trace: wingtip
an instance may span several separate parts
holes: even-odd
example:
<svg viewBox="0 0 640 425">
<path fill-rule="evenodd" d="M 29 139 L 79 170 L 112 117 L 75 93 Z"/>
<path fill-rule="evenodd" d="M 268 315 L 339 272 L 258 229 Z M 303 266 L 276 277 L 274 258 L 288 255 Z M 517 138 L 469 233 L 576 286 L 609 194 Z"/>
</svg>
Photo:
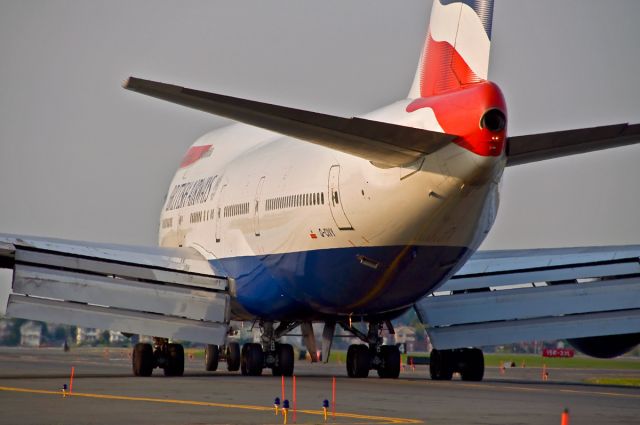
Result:
<svg viewBox="0 0 640 425">
<path fill-rule="evenodd" d="M 130 88 L 130 84 L 131 80 L 133 77 L 127 77 L 122 83 L 122 87 L 126 89 L 128 89 Z"/>
</svg>

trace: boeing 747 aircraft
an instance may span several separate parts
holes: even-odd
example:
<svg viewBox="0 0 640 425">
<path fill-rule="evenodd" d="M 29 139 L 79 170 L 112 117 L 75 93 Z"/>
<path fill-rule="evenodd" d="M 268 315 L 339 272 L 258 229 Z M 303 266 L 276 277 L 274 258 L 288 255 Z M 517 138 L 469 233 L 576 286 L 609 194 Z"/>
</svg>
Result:
<svg viewBox="0 0 640 425">
<path fill-rule="evenodd" d="M 201 137 L 187 150 L 171 183 L 160 216 L 159 247 L 135 247 L 6 235 L 0 237 L 0 267 L 12 270 L 11 284 L 0 292 L 0 303 L 9 316 L 111 329 L 154 336 L 154 344 L 138 343 L 133 350 L 133 374 L 148 377 L 157 366 L 168 375 L 183 375 L 184 349 L 172 339 L 206 343 L 206 369 L 215 370 L 223 357 L 229 370 L 259 376 L 266 367 L 275 375 L 292 375 L 294 368 L 293 346 L 279 342 L 281 337 L 300 325 L 313 360 L 317 360 L 312 323 L 324 323 L 321 350 L 326 361 L 337 325 L 363 341 L 349 347 L 346 366 L 349 377 L 365 377 L 374 369 L 381 378 L 398 378 L 401 354 L 395 345 L 383 345 L 382 330 L 393 332 L 391 320 L 414 308 L 427 326 L 433 345 L 430 368 L 432 379 L 451 379 L 455 371 L 465 380 L 481 380 L 485 371 L 481 346 L 533 339 L 565 338 L 586 354 L 607 357 L 626 352 L 640 342 L 640 246 L 476 252 L 494 224 L 499 203 L 499 185 L 505 168 L 565 156 L 640 142 L 640 125 L 619 124 L 513 137 L 508 136 L 508 110 L 501 88 L 488 79 L 494 1 L 490 0 L 435 0 L 416 75 L 406 98 L 360 117 L 347 118 L 275 105 L 131 77 L 123 88 L 238 121 Z M 253 321 L 261 330 L 261 342 L 239 344 L 228 339 L 230 320 Z"/>
</svg>

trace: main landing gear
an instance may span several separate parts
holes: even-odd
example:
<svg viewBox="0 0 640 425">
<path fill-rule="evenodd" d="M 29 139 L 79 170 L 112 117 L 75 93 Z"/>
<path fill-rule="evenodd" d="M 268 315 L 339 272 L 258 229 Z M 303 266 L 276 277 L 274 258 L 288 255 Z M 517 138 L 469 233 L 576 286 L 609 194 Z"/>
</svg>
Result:
<svg viewBox="0 0 640 425">
<path fill-rule="evenodd" d="M 167 338 L 153 338 L 153 345 L 148 343 L 137 343 L 134 347 L 132 357 L 133 372 L 135 376 L 141 376 L 146 377 L 151 375 L 154 368 L 163 368 L 165 376 L 182 376 L 184 372 L 184 350 L 182 345 L 168 342 Z"/>
<path fill-rule="evenodd" d="M 260 321 L 261 334 L 261 343 L 247 343 L 243 345 L 240 357 L 241 373 L 248 376 L 256 376 L 261 375 L 264 368 L 271 368 L 273 376 L 292 376 L 294 368 L 294 354 L 293 347 L 289 344 L 284 344 L 277 342 L 279 338 L 298 325 L 298 323 L 292 322 L 281 322 L 275 329 L 273 322 L 267 321 Z"/>
<path fill-rule="evenodd" d="M 432 349 L 430 359 L 430 375 L 432 380 L 451 380 L 454 372 L 460 373 L 461 379 L 465 381 L 481 381 L 484 374 L 484 359 L 482 351 L 476 348 L 464 348 L 466 349 L 442 350 Z"/>
<path fill-rule="evenodd" d="M 238 342 L 230 342 L 222 349 L 214 345 L 207 345 L 205 352 L 205 368 L 208 372 L 217 370 L 219 360 L 223 357 L 226 361 L 228 371 L 241 371 L 242 375 L 249 376 L 260 376 L 265 368 L 271 368 L 273 376 L 292 376 L 294 368 L 294 351 L 292 345 L 276 342 L 279 338 L 298 325 L 298 322 L 282 322 L 275 329 L 272 322 L 259 322 L 262 332 L 261 343 L 244 343 L 241 348 Z"/>
<path fill-rule="evenodd" d="M 400 371 L 400 363 L 401 359 L 400 355 L 399 348 L 393 345 L 383 345 L 383 340 L 381 336 L 381 332 L 383 328 L 382 322 L 370 322 L 367 334 L 365 334 L 348 323 L 340 323 L 343 328 L 362 340 L 368 344 L 354 344 L 349 346 L 347 354 L 347 359 L 346 364 L 348 376 L 352 378 L 367 378 L 370 370 L 375 369 L 380 378 L 387 378 L 394 379 L 398 378 Z M 392 334 L 393 328 L 390 322 L 385 323 Z"/>
</svg>

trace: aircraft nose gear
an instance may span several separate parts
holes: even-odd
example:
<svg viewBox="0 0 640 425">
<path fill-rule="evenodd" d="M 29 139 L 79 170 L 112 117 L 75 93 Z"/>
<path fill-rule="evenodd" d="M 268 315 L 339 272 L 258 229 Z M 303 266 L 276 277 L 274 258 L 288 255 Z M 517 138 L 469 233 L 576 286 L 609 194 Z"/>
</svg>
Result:
<svg viewBox="0 0 640 425">
<path fill-rule="evenodd" d="M 399 348 L 394 345 L 383 345 L 383 340 L 381 334 L 383 327 L 383 322 L 370 322 L 367 335 L 347 322 L 339 324 L 345 329 L 350 332 L 367 344 L 355 344 L 350 346 L 347 353 L 347 373 L 349 377 L 356 378 L 363 378 L 368 376 L 370 370 L 375 368 L 380 378 L 389 378 L 394 379 L 398 378 L 400 371 L 400 355 Z M 394 334 L 393 328 L 390 322 L 385 322 L 390 333 Z"/>
<path fill-rule="evenodd" d="M 430 371 L 431 379 L 436 380 L 451 380 L 454 372 L 460 373 L 461 379 L 467 381 L 481 381 L 484 374 L 484 359 L 482 351 L 476 348 L 463 348 L 465 349 L 443 350 L 432 349 L 430 357 Z"/>
<path fill-rule="evenodd" d="M 165 376 L 182 376 L 184 372 L 184 350 L 182 345 L 168 342 L 167 338 L 154 338 L 154 344 L 142 343 L 136 344 L 133 350 L 132 361 L 133 371 L 135 376 L 151 376 L 153 369 L 157 367 L 163 369 Z"/>
</svg>

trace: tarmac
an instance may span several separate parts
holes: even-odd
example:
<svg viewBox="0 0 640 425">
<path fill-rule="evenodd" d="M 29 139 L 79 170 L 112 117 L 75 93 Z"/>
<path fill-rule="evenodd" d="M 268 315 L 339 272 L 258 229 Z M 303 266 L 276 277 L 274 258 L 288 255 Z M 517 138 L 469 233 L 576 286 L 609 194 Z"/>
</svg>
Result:
<svg viewBox="0 0 640 425">
<path fill-rule="evenodd" d="M 129 349 L 73 349 L 66 353 L 58 348 L 0 348 L 0 424 L 198 424 L 283 424 L 284 416 L 273 409 L 274 398 L 282 397 L 281 378 L 271 376 L 269 369 L 261 377 L 245 377 L 226 371 L 226 364 L 221 363 L 219 372 L 204 372 L 203 358 L 187 358 L 185 376 L 166 378 L 158 368 L 150 378 L 132 377 Z M 457 377 L 447 383 L 428 380 L 428 366 L 405 367 L 398 380 L 379 379 L 374 370 L 368 379 L 349 379 L 343 364 L 312 364 L 298 360 L 295 367 L 296 389 L 296 409 L 293 413 L 293 378 L 285 378 L 285 398 L 290 401 L 287 424 L 325 424 L 322 408 L 323 399 L 331 402 L 326 423 L 333 424 L 528 424 L 560 424 L 563 409 L 569 408 L 571 424 L 640 424 L 640 388 L 592 385 L 582 383 L 587 378 L 601 376 L 623 376 L 640 378 L 639 371 L 550 369 L 548 380 L 544 381 L 540 368 L 507 368 L 503 373 L 497 368 L 487 368 L 484 381 L 476 383 L 464 382 Z M 336 404 L 332 404 L 332 379 L 336 377 Z M 67 384 L 66 398 L 62 393 L 63 384 Z M 72 366 L 74 370 L 72 389 L 70 379 Z"/>
</svg>

